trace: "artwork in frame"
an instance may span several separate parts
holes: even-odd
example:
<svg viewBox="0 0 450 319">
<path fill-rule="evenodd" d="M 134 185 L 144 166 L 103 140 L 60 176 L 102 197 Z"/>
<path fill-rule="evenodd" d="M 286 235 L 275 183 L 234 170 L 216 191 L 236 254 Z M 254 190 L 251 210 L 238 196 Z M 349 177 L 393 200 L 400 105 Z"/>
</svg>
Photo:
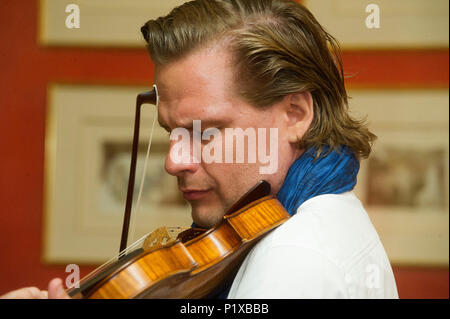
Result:
<svg viewBox="0 0 450 319">
<path fill-rule="evenodd" d="M 147 21 L 169 13 L 171 9 L 186 2 L 186 0 L 167 0 L 163 1 L 149 0 L 121 0 L 117 1 L 105 0 L 39 0 L 39 44 L 46 46 L 67 46 L 122 47 L 143 47 L 145 41 L 140 33 L 140 29 Z M 70 14 L 78 14 L 79 27 L 68 27 L 66 21 L 72 21 Z M 77 8 L 76 13 L 73 7 Z"/>
<path fill-rule="evenodd" d="M 44 261 L 62 263 L 99 263 L 118 253 L 128 173 L 136 94 L 149 88 L 69 85 L 52 85 L 49 91 L 46 145 L 45 248 Z M 449 181 L 448 90 L 432 90 L 354 89 L 349 91 L 351 112 L 358 116 L 367 116 L 370 127 L 378 137 L 369 159 L 362 162 L 355 191 L 365 206 L 394 265 L 448 265 L 449 246 L 448 199 Z M 160 226 L 189 226 L 191 222 L 189 207 L 179 195 L 175 179 L 163 171 L 163 160 L 167 150 L 168 134 L 159 127 L 154 133 L 144 188 L 136 226 L 136 239 Z M 143 116 L 142 146 L 140 154 L 144 154 L 154 113 L 154 106 L 145 106 Z M 136 190 L 142 173 L 143 156 L 138 159 Z"/>
<path fill-rule="evenodd" d="M 371 156 L 362 162 L 355 191 L 365 206 L 373 223 L 377 230 L 393 265 L 421 265 L 448 266 L 449 252 L 449 173 L 448 90 L 407 90 L 379 89 L 377 90 L 350 90 L 352 111 L 359 115 L 366 115 L 371 129 L 377 136 Z"/>
<path fill-rule="evenodd" d="M 102 263 L 118 253 L 129 173 L 136 96 L 149 88 L 110 86 L 93 86 L 53 84 L 49 90 L 46 143 L 45 192 L 45 227 L 44 260 L 49 263 L 62 263 L 93 264 Z M 190 209 L 178 189 L 176 178 L 166 173 L 164 169 L 164 160 L 168 149 L 169 135 L 156 123 L 146 170 L 144 167 L 149 139 L 155 113 L 155 105 L 144 105 L 142 114 L 141 137 L 140 141 L 129 243 L 161 226 L 189 226 L 191 222 Z M 139 203 L 136 203 L 144 172 L 144 181 Z"/>
<path fill-rule="evenodd" d="M 346 0 L 302 0 L 303 4 L 311 11 L 319 22 L 339 41 L 343 48 L 347 50 L 358 49 L 366 49 L 377 50 L 381 49 L 448 48 L 449 30 L 449 21 L 448 17 L 449 5 L 448 0 L 433 0 L 432 2 L 424 0 L 380 0 L 376 1 Z M 378 23 L 373 24 L 374 20 Z"/>
<path fill-rule="evenodd" d="M 413 209 L 430 209 L 442 210 L 446 208 L 445 192 L 446 188 L 445 177 L 445 164 L 446 154 L 444 148 L 440 148 L 425 150 L 398 146 L 388 145 L 379 149 L 368 161 L 367 193 L 366 202 L 369 206 L 378 206 L 403 207 Z"/>
</svg>

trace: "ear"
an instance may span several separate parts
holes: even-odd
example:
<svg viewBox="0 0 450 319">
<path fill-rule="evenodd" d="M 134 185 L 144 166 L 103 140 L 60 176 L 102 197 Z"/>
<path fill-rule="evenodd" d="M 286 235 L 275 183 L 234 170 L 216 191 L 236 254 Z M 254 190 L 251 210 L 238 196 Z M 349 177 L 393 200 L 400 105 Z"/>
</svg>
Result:
<svg viewBox="0 0 450 319">
<path fill-rule="evenodd" d="M 311 124 L 314 117 L 314 111 L 313 100 L 312 96 L 310 92 L 306 92 L 302 93 L 298 93 L 287 96 L 288 100 L 288 108 L 287 112 L 288 126 L 288 137 L 290 143 L 298 143 L 303 137 L 309 128 Z"/>
</svg>

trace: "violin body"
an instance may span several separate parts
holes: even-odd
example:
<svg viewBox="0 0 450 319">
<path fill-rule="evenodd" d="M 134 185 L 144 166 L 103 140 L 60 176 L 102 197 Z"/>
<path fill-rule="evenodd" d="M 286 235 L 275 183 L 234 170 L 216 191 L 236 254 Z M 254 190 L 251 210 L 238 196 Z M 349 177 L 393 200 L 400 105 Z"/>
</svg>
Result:
<svg viewBox="0 0 450 319">
<path fill-rule="evenodd" d="M 241 263 L 251 248 L 268 233 L 288 219 L 289 215 L 279 201 L 274 196 L 266 196 L 249 204 L 229 215 L 225 215 L 221 223 L 208 230 L 199 232 L 194 229 L 189 229 L 186 234 L 181 233 L 176 241 L 155 249 L 141 252 L 125 262 L 111 273 L 81 293 L 81 291 L 74 295 L 75 298 L 111 299 L 134 298 L 205 298 L 210 296 L 219 288 L 235 275 Z"/>
</svg>

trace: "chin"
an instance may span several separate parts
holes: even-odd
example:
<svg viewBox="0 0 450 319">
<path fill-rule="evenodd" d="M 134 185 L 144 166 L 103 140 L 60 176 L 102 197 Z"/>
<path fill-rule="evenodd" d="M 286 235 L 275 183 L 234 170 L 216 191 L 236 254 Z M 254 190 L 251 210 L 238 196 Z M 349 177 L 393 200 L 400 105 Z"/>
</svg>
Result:
<svg viewBox="0 0 450 319">
<path fill-rule="evenodd" d="M 219 213 L 214 213 L 215 209 L 205 210 L 197 210 L 193 209 L 191 214 L 194 222 L 198 227 L 205 228 L 210 228 L 221 222 L 221 221 L 223 217 L 223 213 L 217 214 Z"/>
</svg>

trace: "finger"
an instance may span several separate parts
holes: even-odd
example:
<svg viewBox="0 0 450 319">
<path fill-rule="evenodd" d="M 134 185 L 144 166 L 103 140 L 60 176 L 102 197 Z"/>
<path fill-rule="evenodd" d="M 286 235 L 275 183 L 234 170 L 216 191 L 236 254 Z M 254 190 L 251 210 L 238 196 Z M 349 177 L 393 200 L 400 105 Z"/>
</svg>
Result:
<svg viewBox="0 0 450 319">
<path fill-rule="evenodd" d="M 44 291 L 41 291 L 41 290 L 35 287 L 29 287 L 31 288 L 27 288 L 28 297 L 24 297 L 26 298 L 35 299 L 45 299 L 47 295 L 48 294 Z"/>
<path fill-rule="evenodd" d="M 47 297 L 47 292 L 43 291 L 42 291 L 36 287 L 25 287 L 27 288 L 23 288 L 12 291 L 0 297 L 0 299 L 43 299 Z"/>
<path fill-rule="evenodd" d="M 55 278 L 49 282 L 48 291 L 48 298 L 51 299 L 70 299 L 63 286 L 62 280 L 59 278 Z"/>
</svg>

